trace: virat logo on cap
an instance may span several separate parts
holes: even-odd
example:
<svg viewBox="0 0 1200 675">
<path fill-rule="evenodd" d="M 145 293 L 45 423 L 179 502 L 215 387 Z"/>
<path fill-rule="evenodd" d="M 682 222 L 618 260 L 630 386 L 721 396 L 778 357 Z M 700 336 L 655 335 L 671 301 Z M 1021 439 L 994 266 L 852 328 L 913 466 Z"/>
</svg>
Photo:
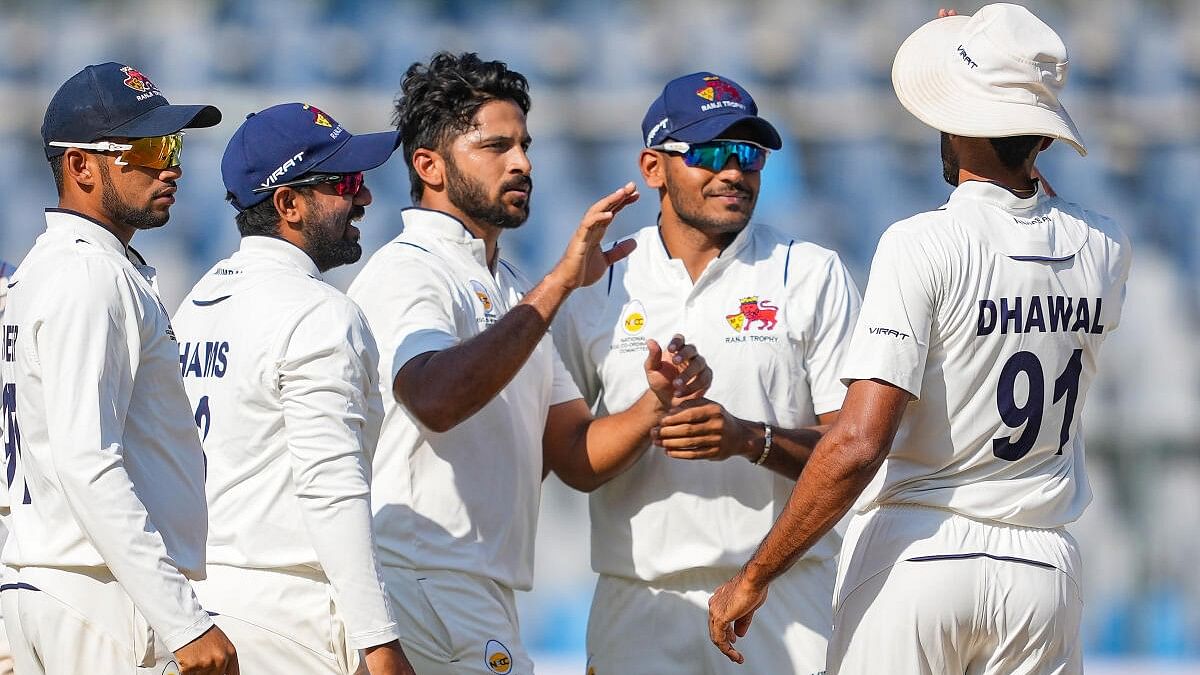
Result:
<svg viewBox="0 0 1200 675">
<path fill-rule="evenodd" d="M 126 75 L 126 79 L 122 82 L 125 86 L 138 92 L 137 100 L 140 101 L 156 95 L 161 95 L 157 88 L 149 78 L 133 67 L 125 66 L 119 70 Z"/>
</svg>

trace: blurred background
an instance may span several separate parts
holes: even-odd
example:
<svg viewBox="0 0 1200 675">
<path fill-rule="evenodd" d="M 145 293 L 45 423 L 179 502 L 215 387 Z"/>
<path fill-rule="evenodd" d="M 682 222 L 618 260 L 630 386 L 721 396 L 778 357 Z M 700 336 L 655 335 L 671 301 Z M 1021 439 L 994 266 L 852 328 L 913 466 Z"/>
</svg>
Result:
<svg viewBox="0 0 1200 675">
<path fill-rule="evenodd" d="M 942 182 L 936 134 L 901 109 L 890 87 L 891 58 L 906 35 L 936 14 L 938 3 L 913 0 L 604 0 L 425 0 L 0 0 L 0 257 L 18 263 L 43 227 L 42 208 L 56 202 L 38 131 L 47 101 L 61 82 L 85 65 L 115 59 L 146 73 L 174 103 L 213 103 L 224 111 L 221 126 L 187 134 L 184 179 L 167 228 L 139 235 L 134 244 L 160 271 L 164 302 L 172 311 L 199 275 L 238 246 L 232 210 L 224 201 L 218 163 L 225 143 L 246 113 L 285 101 L 312 102 L 355 132 L 386 130 L 403 70 L 442 48 L 506 61 L 532 81 L 533 215 L 523 228 L 504 237 L 504 254 L 535 277 L 549 269 L 588 204 L 637 175 L 640 117 L 668 79 L 703 68 L 731 77 L 747 87 L 786 139 L 767 164 L 756 218 L 839 251 L 863 288 L 877 236 L 893 221 L 941 205 L 951 189 Z M 1085 641 L 1090 673 L 1200 673 L 1200 349 L 1192 336 L 1199 330 L 1200 238 L 1200 3 L 1193 0 L 1063 0 L 1026 3 L 1064 37 L 1072 57 L 1065 101 L 1091 150 L 1085 159 L 1056 143 L 1038 163 L 1062 196 L 1114 217 L 1134 239 L 1136 251 L 1123 327 L 1110 339 L 1084 415 L 1095 502 L 1074 529 L 1085 553 Z M 544 491 L 535 591 L 521 597 L 523 632 L 543 674 L 583 673 L 585 622 L 594 578 L 589 569 L 586 499 L 551 480 Z M 367 255 L 398 233 L 399 210 L 410 205 L 406 171 L 400 155 L 367 176 L 375 200 L 361 226 Z M 640 203 L 620 215 L 612 233 L 618 236 L 655 221 L 657 196 L 645 192 Z M 357 269 L 332 271 L 332 282 L 345 289 Z M 963 2 L 959 13 L 971 13 L 983 3 Z"/>
</svg>

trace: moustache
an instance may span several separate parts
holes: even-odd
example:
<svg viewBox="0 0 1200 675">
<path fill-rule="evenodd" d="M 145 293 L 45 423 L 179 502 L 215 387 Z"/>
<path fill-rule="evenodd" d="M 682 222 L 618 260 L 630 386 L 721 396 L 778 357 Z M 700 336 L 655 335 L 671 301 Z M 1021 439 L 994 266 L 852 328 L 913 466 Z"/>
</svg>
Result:
<svg viewBox="0 0 1200 675">
<path fill-rule="evenodd" d="M 711 197 L 720 197 L 724 196 L 731 197 L 742 197 L 748 199 L 753 196 L 753 192 L 742 184 L 732 184 L 723 189 L 706 191 L 705 195 Z"/>
<path fill-rule="evenodd" d="M 524 191 L 531 194 L 533 187 L 533 182 L 531 177 L 527 175 L 520 175 L 502 184 L 501 189 L 501 193 L 511 190 L 515 190 Z"/>
</svg>

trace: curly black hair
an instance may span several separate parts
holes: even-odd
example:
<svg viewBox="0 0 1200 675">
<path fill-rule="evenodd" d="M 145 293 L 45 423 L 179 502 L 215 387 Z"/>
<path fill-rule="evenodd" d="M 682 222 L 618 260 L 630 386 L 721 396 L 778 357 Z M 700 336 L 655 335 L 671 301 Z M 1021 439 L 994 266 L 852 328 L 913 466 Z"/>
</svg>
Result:
<svg viewBox="0 0 1200 675">
<path fill-rule="evenodd" d="M 419 62 L 413 64 L 407 69 L 396 101 L 393 122 L 400 131 L 411 185 L 411 194 L 414 204 L 419 203 L 425 186 L 413 168 L 413 154 L 419 147 L 443 153 L 450 140 L 472 128 L 475 116 L 481 106 L 493 100 L 512 100 L 526 115 L 531 107 L 527 79 L 521 74 L 508 68 L 506 63 L 499 61 L 482 61 L 476 53 L 470 52 L 456 55 L 443 51 L 435 54 L 427 65 Z"/>
</svg>

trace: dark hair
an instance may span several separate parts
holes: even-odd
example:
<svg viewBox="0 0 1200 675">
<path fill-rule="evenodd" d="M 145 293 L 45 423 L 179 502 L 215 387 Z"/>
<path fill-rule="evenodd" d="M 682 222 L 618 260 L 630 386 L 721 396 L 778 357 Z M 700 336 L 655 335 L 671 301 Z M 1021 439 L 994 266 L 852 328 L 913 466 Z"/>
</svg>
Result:
<svg viewBox="0 0 1200 675">
<path fill-rule="evenodd" d="M 395 105 L 394 123 L 400 131 L 409 174 L 413 203 L 418 203 L 425 187 L 413 167 L 413 153 L 420 148 L 442 152 L 454 137 L 469 130 L 480 107 L 493 100 L 512 100 L 526 115 L 530 107 L 527 78 L 498 61 L 482 61 L 476 53 L 453 54 L 443 51 L 435 54 L 428 64 L 414 63 L 407 69 Z"/>
<path fill-rule="evenodd" d="M 1019 136 L 1000 138 L 990 138 L 989 140 L 1003 165 L 1009 169 L 1016 169 L 1021 167 L 1036 147 L 1044 140 L 1044 136 L 1032 135 Z"/>
<path fill-rule="evenodd" d="M 60 198 L 63 193 L 64 188 L 63 155 L 58 155 L 53 157 L 49 158 L 48 162 L 53 176 L 55 187 Z"/>
<path fill-rule="evenodd" d="M 272 198 L 268 198 L 246 209 L 239 211 L 235 219 L 239 232 L 241 236 L 277 236 L 279 232 L 280 215 L 275 206 Z M 292 186 L 291 188 L 299 193 L 307 201 L 312 201 L 311 186 Z M 231 192 L 227 192 L 226 200 L 235 204 L 235 195 Z"/>
</svg>

